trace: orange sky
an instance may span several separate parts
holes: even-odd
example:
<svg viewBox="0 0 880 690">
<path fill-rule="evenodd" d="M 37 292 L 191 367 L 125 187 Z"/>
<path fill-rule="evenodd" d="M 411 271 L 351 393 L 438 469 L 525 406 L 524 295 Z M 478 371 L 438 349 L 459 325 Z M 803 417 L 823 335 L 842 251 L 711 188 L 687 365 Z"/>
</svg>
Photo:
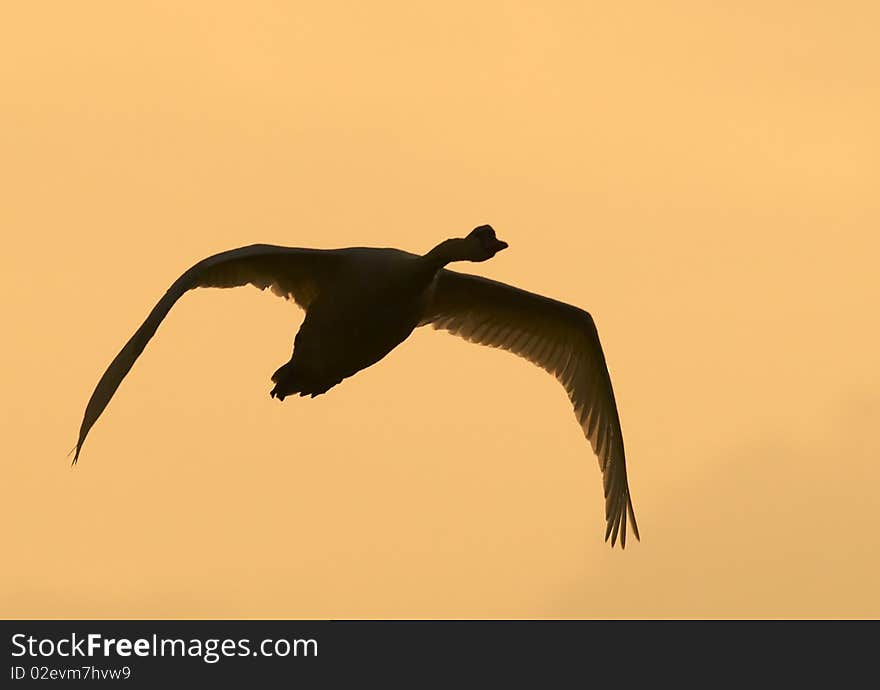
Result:
<svg viewBox="0 0 880 690">
<path fill-rule="evenodd" d="M 4 231 L 2 452 L 0 615 L 8 617 L 879 617 L 880 368 L 877 321 L 880 208 L 880 57 L 877 3 L 744 2 L 723 10 L 718 3 L 580 2 L 339 3 L 94 2 L 10 4 L 0 20 L 0 224 Z M 613 552 L 605 543 L 600 473 L 561 388 L 551 377 L 515 357 L 422 329 L 385 360 L 315 400 L 271 401 L 269 375 L 287 359 L 301 314 L 294 306 L 252 289 L 191 292 L 176 306 L 93 430 L 75 470 L 68 463 L 85 404 L 104 368 L 176 276 L 206 254 L 254 242 L 321 247 L 376 245 L 421 251 L 487 222 L 511 248 L 488 263 L 462 267 L 576 304 L 594 314 L 615 384 L 642 542 Z"/>
</svg>

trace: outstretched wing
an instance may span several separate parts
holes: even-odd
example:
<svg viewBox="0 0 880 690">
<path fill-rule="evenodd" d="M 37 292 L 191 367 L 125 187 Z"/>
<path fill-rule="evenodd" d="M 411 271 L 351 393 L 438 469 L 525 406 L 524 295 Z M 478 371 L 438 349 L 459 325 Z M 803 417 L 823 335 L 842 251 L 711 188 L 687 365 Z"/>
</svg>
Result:
<svg viewBox="0 0 880 690">
<path fill-rule="evenodd" d="M 627 480 L 623 439 L 612 385 L 594 322 L 589 313 L 573 306 L 488 279 L 443 269 L 439 274 L 434 297 L 422 322 L 480 344 L 505 349 L 534 363 L 555 376 L 565 388 L 574 407 L 575 415 L 598 458 L 604 485 L 606 522 L 606 541 L 610 536 L 613 547 L 619 534 L 621 546 L 625 548 L 627 516 L 637 540 L 639 536 Z"/>
<path fill-rule="evenodd" d="M 86 436 L 105 408 L 122 381 L 176 301 L 188 290 L 200 287 L 227 288 L 251 284 L 261 289 L 269 288 L 277 295 L 293 300 L 306 310 L 322 288 L 332 280 L 341 256 L 333 250 L 316 250 L 264 245 L 252 245 L 216 254 L 197 263 L 177 279 L 111 363 L 99 381 L 87 405 L 77 441 L 73 463 L 76 463 Z"/>
</svg>

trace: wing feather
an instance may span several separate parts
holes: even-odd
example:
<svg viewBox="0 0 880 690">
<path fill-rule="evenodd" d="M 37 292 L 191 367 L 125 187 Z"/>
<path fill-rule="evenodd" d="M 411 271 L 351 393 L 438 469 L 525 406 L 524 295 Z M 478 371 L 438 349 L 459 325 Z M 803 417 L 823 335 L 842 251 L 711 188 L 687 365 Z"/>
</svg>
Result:
<svg viewBox="0 0 880 690">
<path fill-rule="evenodd" d="M 606 537 L 614 546 L 619 536 L 621 546 L 625 547 L 628 521 L 635 537 L 639 538 L 626 472 L 624 447 L 619 417 L 609 373 L 594 322 L 589 313 L 573 306 L 488 279 L 444 269 L 439 273 L 433 299 L 422 322 L 477 343 L 507 350 L 532 362 L 555 376 L 568 393 L 577 419 L 596 456 L 602 473 L 605 501 Z"/>
<path fill-rule="evenodd" d="M 294 301 L 306 310 L 325 284 L 331 281 L 339 260 L 339 254 L 334 250 L 320 250 L 280 247 L 271 245 L 251 245 L 213 255 L 197 263 L 179 277 L 154 307 L 146 319 L 110 364 L 98 383 L 86 407 L 77 442 L 73 462 L 76 463 L 87 434 L 108 404 L 115 392 L 174 304 L 186 291 L 200 287 L 228 288 L 251 284 L 262 290 L 269 288 L 275 294 Z"/>
</svg>

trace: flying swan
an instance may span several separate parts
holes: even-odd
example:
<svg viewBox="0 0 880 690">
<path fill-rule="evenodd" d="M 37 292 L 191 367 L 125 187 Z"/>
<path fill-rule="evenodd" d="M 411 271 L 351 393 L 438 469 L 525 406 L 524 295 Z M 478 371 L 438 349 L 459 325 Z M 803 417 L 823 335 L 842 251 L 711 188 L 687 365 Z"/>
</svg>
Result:
<svg viewBox="0 0 880 690">
<path fill-rule="evenodd" d="M 223 252 L 198 262 L 177 279 L 105 371 L 87 404 L 72 462 L 76 463 L 87 435 L 172 306 L 188 290 L 200 287 L 230 288 L 249 284 L 295 301 L 307 313 L 295 338 L 292 358 L 273 374 L 271 396 L 282 401 L 287 395 L 317 396 L 384 357 L 420 326 L 429 324 L 479 344 L 505 349 L 528 360 L 555 376 L 568 392 L 577 419 L 598 458 L 603 476 L 607 540 L 626 545 L 627 517 L 637 540 L 639 536 L 627 479 L 623 439 L 611 381 L 594 322 L 585 310 L 496 281 L 443 268 L 452 261 L 483 262 L 507 247 L 489 225 L 481 225 L 464 237 L 445 240 L 422 256 L 391 248 L 302 249 L 258 244 Z"/>
</svg>

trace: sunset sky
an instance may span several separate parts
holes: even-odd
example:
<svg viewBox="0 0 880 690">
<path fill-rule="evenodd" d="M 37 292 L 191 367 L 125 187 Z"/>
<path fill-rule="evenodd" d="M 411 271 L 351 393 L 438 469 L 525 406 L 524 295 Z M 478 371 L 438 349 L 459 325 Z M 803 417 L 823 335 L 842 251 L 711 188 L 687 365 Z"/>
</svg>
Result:
<svg viewBox="0 0 880 690">
<path fill-rule="evenodd" d="M 0 226 L 3 232 L 2 438 L 0 616 L 16 618 L 431 618 L 878 617 L 880 568 L 880 277 L 880 5 L 875 2 L 247 2 L 80 2 L 7 3 L 0 14 Z M 302 313 L 292 304 L 252 288 L 196 291 L 181 298 L 92 431 L 75 469 L 69 459 L 87 399 L 110 360 L 180 273 L 206 255 L 256 242 L 305 247 L 387 246 L 420 252 L 487 222 L 511 248 L 487 263 L 455 266 L 578 305 L 594 315 L 614 384 L 626 443 L 630 485 L 643 540 L 613 551 L 605 542 L 601 474 L 561 386 L 543 371 L 511 355 L 422 328 L 384 360 L 316 399 L 270 400 L 270 374 L 288 359 Z"/>
</svg>

